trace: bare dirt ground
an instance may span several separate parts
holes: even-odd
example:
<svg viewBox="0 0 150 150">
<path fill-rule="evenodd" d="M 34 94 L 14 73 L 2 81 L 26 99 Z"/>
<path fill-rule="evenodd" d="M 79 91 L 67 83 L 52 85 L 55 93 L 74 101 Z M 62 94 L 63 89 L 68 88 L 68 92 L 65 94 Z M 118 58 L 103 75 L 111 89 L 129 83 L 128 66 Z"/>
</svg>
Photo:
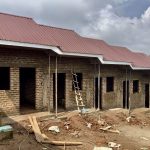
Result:
<svg viewBox="0 0 150 150">
<path fill-rule="evenodd" d="M 131 114 L 131 118 L 129 122 L 125 119 L 128 117 L 128 111 L 124 109 L 120 109 L 103 111 L 97 111 L 82 115 L 78 115 L 78 112 L 73 112 L 63 113 L 59 115 L 61 119 L 51 119 L 53 118 L 38 119 L 38 123 L 40 128 L 42 132 L 48 136 L 50 140 L 71 141 L 78 141 L 83 142 L 83 145 L 77 146 L 54 146 L 46 144 L 37 143 L 37 142 L 33 133 L 32 134 L 28 132 L 30 128 L 28 120 L 22 121 L 18 123 L 13 124 L 14 132 L 14 138 L 9 140 L 0 141 L 0 150 L 47 150 L 93 150 L 95 145 L 98 147 L 103 146 L 107 147 L 109 142 L 114 142 L 121 145 L 120 150 L 150 150 L 150 109 L 140 108 L 142 109 L 135 109 Z M 104 128 L 110 126 L 111 126 L 111 130 L 118 130 L 121 132 L 118 134 L 100 130 L 100 128 Z M 60 133 L 56 133 L 47 130 L 51 126 L 58 126 L 60 130 Z M 91 129 L 86 125 L 90 126 L 91 123 Z"/>
</svg>

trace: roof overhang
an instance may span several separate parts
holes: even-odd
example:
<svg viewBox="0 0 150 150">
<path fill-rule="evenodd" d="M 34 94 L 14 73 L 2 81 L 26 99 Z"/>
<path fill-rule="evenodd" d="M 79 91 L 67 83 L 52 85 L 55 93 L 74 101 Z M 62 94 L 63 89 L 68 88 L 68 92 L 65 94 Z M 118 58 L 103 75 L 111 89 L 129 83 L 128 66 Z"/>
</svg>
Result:
<svg viewBox="0 0 150 150">
<path fill-rule="evenodd" d="M 131 63 L 126 62 L 112 61 L 108 61 L 103 59 L 103 55 L 88 54 L 82 53 L 70 53 L 61 51 L 58 47 L 54 46 L 44 45 L 38 44 L 28 43 L 18 42 L 12 41 L 0 40 L 0 45 L 11 46 L 16 46 L 20 47 L 33 48 L 42 49 L 51 50 L 59 55 L 70 56 L 78 56 L 83 57 L 98 58 L 98 59 L 102 64 L 117 65 L 126 65 L 130 66 L 133 70 L 150 70 L 150 68 L 138 67 L 133 67 Z"/>
<path fill-rule="evenodd" d="M 67 55 L 72 56 L 76 56 L 87 57 L 94 58 L 98 58 L 98 59 L 102 64 L 115 65 L 126 65 L 131 67 L 131 69 L 136 70 L 150 70 L 150 68 L 138 67 L 133 67 L 131 63 L 126 62 L 112 61 L 104 60 L 103 56 L 101 55 L 88 54 L 76 53 L 69 53 L 63 52 L 63 55 L 69 56 Z"/>
<path fill-rule="evenodd" d="M 26 43 L 20 42 L 8 41 L 4 40 L 0 40 L 0 45 L 11 46 L 16 46 L 20 47 L 33 48 L 44 49 L 51 50 L 60 55 L 62 54 L 62 52 L 59 48 L 55 46 L 51 46 L 38 44 Z"/>
</svg>

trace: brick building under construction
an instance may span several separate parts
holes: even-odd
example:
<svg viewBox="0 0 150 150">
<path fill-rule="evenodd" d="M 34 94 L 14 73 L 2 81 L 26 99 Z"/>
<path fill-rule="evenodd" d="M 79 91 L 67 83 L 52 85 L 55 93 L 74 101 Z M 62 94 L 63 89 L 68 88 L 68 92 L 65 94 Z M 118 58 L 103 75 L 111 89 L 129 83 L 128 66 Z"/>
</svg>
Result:
<svg viewBox="0 0 150 150">
<path fill-rule="evenodd" d="M 30 18 L 23 17 L 0 13 L 0 110 L 7 114 L 19 114 L 25 110 L 38 110 L 36 111 L 46 110 L 53 111 L 54 109 L 63 110 L 77 109 L 77 105 L 75 99 L 75 94 L 72 79 L 72 73 L 76 73 L 78 81 L 78 85 L 80 89 L 84 103 L 87 108 L 93 108 L 104 109 L 120 107 L 125 108 L 146 107 L 150 107 L 150 57 L 144 54 L 132 52 L 128 49 L 124 47 L 112 46 L 101 40 L 82 37 L 73 31 L 71 30 L 64 29 L 40 25 Z"/>
</svg>

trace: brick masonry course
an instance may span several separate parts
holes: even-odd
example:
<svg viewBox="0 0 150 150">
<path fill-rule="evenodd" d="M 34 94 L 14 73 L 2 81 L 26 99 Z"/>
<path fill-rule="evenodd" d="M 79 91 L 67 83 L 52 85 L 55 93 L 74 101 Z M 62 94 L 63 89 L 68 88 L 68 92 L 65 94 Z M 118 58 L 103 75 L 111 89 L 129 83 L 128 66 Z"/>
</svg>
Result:
<svg viewBox="0 0 150 150">
<path fill-rule="evenodd" d="M 35 102 L 35 106 L 37 110 L 47 110 L 50 105 L 50 111 L 53 111 L 53 75 L 55 72 L 55 57 L 53 53 L 51 53 L 50 78 L 50 83 L 49 81 L 48 66 L 49 68 L 48 61 L 48 55 L 46 52 L 38 50 L 22 49 L 12 49 L 0 48 L 0 67 L 10 67 L 10 90 L 0 90 L 0 110 L 5 113 L 9 115 L 18 114 L 20 113 L 20 94 L 19 71 L 19 67 L 30 67 L 35 68 L 36 72 Z M 95 60 L 91 60 L 90 58 L 68 57 L 63 57 L 58 56 L 58 73 L 66 73 L 66 78 L 65 82 L 66 86 L 65 95 L 65 108 L 68 110 L 72 109 L 76 109 L 75 97 L 74 92 L 72 89 L 72 71 L 79 73 L 82 73 L 83 78 L 82 83 L 82 94 L 84 102 L 87 107 L 94 107 L 94 77 L 98 76 L 98 67 L 92 62 L 98 62 Z M 123 107 L 123 82 L 126 78 L 126 66 L 112 65 L 104 65 L 100 64 L 100 74 L 102 78 L 102 108 L 105 109 L 119 107 Z M 144 86 L 146 83 L 150 83 L 150 71 L 132 71 L 130 78 L 131 82 L 130 83 L 130 90 L 131 107 L 144 107 L 145 103 Z M 106 78 L 112 76 L 114 77 L 114 92 L 106 92 Z M 139 93 L 133 93 L 133 80 L 139 80 Z M 128 77 L 129 79 L 129 72 Z"/>
</svg>

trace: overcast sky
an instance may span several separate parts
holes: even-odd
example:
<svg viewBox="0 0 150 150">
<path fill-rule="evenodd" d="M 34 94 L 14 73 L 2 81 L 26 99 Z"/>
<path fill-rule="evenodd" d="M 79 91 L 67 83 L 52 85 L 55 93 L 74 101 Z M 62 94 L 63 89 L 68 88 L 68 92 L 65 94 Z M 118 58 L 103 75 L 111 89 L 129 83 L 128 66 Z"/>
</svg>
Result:
<svg viewBox="0 0 150 150">
<path fill-rule="evenodd" d="M 47 24 L 47 25 L 60 27 L 72 29 L 84 36 L 102 39 L 113 45 L 118 45 L 125 46 L 135 51 L 140 51 L 145 53 L 150 54 L 150 0 L 0 0 L 0 12 L 9 13 L 17 15 L 27 16 L 33 18 L 37 22 L 41 24 Z"/>
</svg>

